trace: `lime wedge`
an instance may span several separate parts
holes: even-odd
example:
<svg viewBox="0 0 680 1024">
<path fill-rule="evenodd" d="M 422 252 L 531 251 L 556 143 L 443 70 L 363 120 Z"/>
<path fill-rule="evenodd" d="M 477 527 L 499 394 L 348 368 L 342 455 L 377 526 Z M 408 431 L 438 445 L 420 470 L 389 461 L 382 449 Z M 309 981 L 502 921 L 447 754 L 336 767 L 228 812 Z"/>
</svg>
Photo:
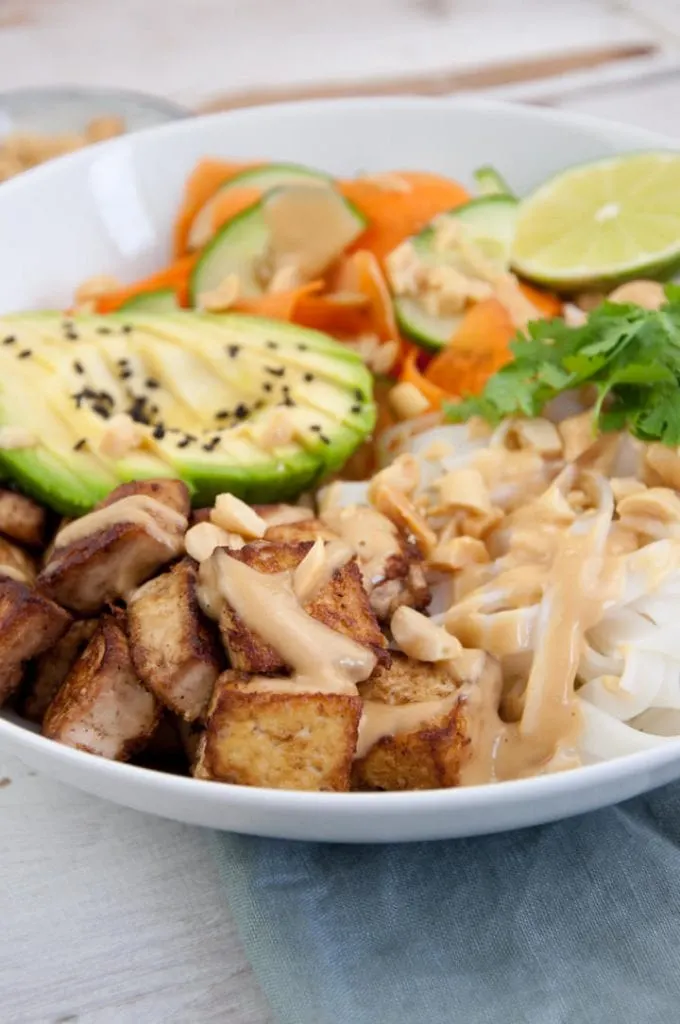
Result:
<svg viewBox="0 0 680 1024">
<path fill-rule="evenodd" d="M 614 284 L 637 276 L 658 277 L 670 276 L 680 265 L 680 153 L 662 151 L 627 154 L 571 168 L 550 180 L 521 203 L 512 251 L 512 267 L 522 276 L 557 289 L 569 290 Z"/>
</svg>

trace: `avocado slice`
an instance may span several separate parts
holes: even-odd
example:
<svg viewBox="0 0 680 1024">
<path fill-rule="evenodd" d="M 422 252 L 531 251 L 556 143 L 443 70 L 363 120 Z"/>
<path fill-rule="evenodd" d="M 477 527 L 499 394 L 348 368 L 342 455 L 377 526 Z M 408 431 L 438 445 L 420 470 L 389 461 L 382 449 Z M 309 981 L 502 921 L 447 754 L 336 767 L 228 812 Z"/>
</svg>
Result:
<svg viewBox="0 0 680 1024">
<path fill-rule="evenodd" d="M 164 476 L 185 479 L 199 505 L 227 490 L 253 503 L 289 500 L 338 469 L 373 429 L 375 418 L 371 375 L 355 353 L 322 333 L 276 321 L 234 314 L 214 315 L 183 311 L 164 313 L 127 311 L 105 316 L 46 314 L 25 314 L 0 318 L 0 470 L 58 511 L 70 515 L 84 513 L 121 481 Z M 141 426 L 142 444 L 113 458 L 104 440 L 111 432 L 110 418 L 124 411 Z M 3 448 L 3 427 L 21 427 L 34 437 L 30 448 Z"/>
</svg>

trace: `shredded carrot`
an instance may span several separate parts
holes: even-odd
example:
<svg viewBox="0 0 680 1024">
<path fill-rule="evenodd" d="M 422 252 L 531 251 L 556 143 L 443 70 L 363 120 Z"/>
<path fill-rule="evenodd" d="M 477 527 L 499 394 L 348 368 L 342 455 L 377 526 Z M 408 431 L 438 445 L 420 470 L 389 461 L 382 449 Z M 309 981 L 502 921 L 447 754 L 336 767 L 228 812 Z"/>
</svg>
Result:
<svg viewBox="0 0 680 1024">
<path fill-rule="evenodd" d="M 428 379 L 421 371 L 418 365 L 419 359 L 424 357 L 423 351 L 416 346 L 410 346 L 404 359 L 399 378 L 400 382 L 407 382 L 413 384 L 429 402 L 431 409 L 435 410 L 439 408 L 447 396 L 447 391 Z"/>
<path fill-rule="evenodd" d="M 352 295 L 340 292 L 306 295 L 301 298 L 295 310 L 295 322 L 303 326 L 322 331 L 339 339 L 354 338 L 372 331 L 372 315 L 369 302 L 365 296 L 357 293 Z"/>
<path fill-rule="evenodd" d="M 316 294 L 323 289 L 323 281 L 314 281 L 300 287 L 283 292 L 267 294 L 251 298 L 244 298 L 235 302 L 232 311 L 246 313 L 251 315 L 287 321 L 297 321 L 296 310 L 300 302 L 308 297 Z"/>
<path fill-rule="evenodd" d="M 374 254 L 368 250 L 360 249 L 347 256 L 341 262 L 337 272 L 334 284 L 338 291 L 355 292 L 366 297 L 371 315 L 371 331 L 377 335 L 382 342 L 398 338 L 398 331 L 391 296 L 380 265 Z"/>
<path fill-rule="evenodd" d="M 384 259 L 394 248 L 408 237 L 422 230 L 433 217 L 458 206 L 470 198 L 466 190 L 458 183 L 437 175 L 423 172 L 395 172 L 394 176 L 407 186 L 403 189 L 392 189 L 371 179 L 346 180 L 338 183 L 342 194 L 362 212 L 370 223 L 356 244 L 356 248 L 369 250 L 380 260 Z"/>
<path fill-rule="evenodd" d="M 448 346 L 437 355 L 428 366 L 424 374 L 426 380 L 450 395 L 477 394 L 483 387 L 487 379 L 511 359 L 510 343 L 517 332 L 507 310 L 497 299 L 492 298 L 473 305 L 466 313 L 459 328 Z"/>
<path fill-rule="evenodd" d="M 520 282 L 519 287 L 526 299 L 528 299 L 537 310 L 540 315 L 547 318 L 557 317 L 561 315 L 564 307 L 558 297 L 551 293 L 541 290 L 529 285 L 524 282 Z"/>
<path fill-rule="evenodd" d="M 174 254 L 181 257 L 186 251 L 186 243 L 193 220 L 201 208 L 222 185 L 237 174 L 252 167 L 259 166 L 258 162 L 236 162 L 207 158 L 200 161 L 187 180 L 181 205 L 174 227 Z"/>
<path fill-rule="evenodd" d="M 163 288 L 173 288 L 176 293 L 179 305 L 188 306 L 188 283 L 191 270 L 197 259 L 195 254 L 180 258 L 162 270 L 150 276 L 139 281 L 101 296 L 96 303 L 96 312 L 101 313 L 111 313 L 116 311 L 128 300 L 134 297 Z"/>
</svg>

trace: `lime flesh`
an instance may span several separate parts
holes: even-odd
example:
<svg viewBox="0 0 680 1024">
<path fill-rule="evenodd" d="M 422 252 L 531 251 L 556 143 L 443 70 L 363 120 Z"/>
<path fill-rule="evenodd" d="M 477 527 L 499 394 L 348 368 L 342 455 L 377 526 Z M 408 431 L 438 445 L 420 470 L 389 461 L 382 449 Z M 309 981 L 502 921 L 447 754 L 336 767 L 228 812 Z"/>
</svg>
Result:
<svg viewBox="0 0 680 1024">
<path fill-rule="evenodd" d="M 663 151 L 623 155 L 569 169 L 547 182 L 521 203 L 512 253 L 512 268 L 525 277 L 560 290 L 568 290 L 613 284 L 636 277 L 669 277 L 680 265 L 680 153 Z"/>
</svg>

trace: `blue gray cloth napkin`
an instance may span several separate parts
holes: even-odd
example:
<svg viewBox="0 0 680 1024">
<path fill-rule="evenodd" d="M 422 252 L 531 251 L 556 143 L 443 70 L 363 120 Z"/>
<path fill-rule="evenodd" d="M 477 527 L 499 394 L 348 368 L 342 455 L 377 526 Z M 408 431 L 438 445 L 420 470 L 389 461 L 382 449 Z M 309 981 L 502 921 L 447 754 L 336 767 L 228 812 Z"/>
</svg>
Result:
<svg viewBox="0 0 680 1024">
<path fill-rule="evenodd" d="M 383 846 L 309 844 L 226 835 L 216 836 L 227 898 L 248 957 L 280 1024 L 678 1024 L 680 1020 L 680 785 L 675 784 L 615 808 L 521 832 L 464 840 Z"/>
</svg>

